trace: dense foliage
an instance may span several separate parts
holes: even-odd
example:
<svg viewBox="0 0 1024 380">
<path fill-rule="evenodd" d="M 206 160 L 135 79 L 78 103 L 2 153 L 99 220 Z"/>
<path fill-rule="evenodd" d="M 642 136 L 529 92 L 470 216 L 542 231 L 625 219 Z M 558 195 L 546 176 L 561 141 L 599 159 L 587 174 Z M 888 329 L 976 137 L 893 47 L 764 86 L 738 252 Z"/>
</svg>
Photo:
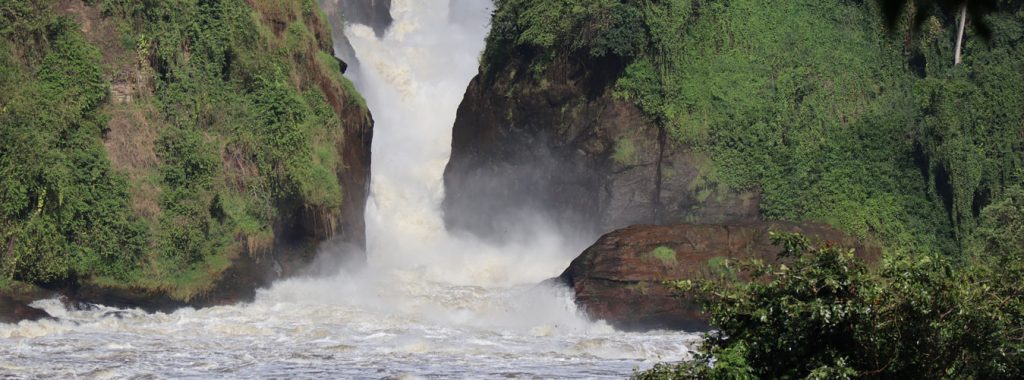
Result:
<svg viewBox="0 0 1024 380">
<path fill-rule="evenodd" d="M 329 29 L 314 0 L 289 1 L 195 0 L 155 1 L 91 0 L 81 17 L 92 17 L 87 33 L 52 1 L 0 1 L 0 45 L 0 205 L 0 276 L 34 284 L 89 280 L 111 285 L 161 289 L 186 299 L 207 285 L 244 243 L 251 249 L 266 249 L 274 239 L 273 223 L 281 210 L 298 207 L 316 208 L 328 215 L 340 213 L 342 191 L 339 181 L 341 108 L 352 106 L 366 112 L 330 52 Z M 112 100 L 111 80 L 117 88 L 127 100 Z M 349 104 L 330 104 L 327 99 L 340 93 Z M 103 146 L 115 136 L 128 142 Z M 111 129 L 114 124 L 127 124 L 128 131 Z"/>
<path fill-rule="evenodd" d="M 128 208 L 128 185 L 125 178 L 112 170 L 100 139 L 107 119 L 98 109 L 108 98 L 108 84 L 100 71 L 98 50 L 84 41 L 75 24 L 66 19 L 52 16 L 46 8 L 34 2 L 5 2 L 0 7 L 5 18 L 0 29 L 0 174 L 0 259 L 2 275 L 33 282 L 55 282 L 83 272 L 122 277 L 139 262 L 146 237 L 145 228 Z"/>
<path fill-rule="evenodd" d="M 642 10 L 637 6 L 617 0 L 573 0 L 540 2 L 525 0 L 498 0 L 483 60 L 483 71 L 487 71 L 487 64 L 507 61 L 517 48 L 525 48 L 538 55 L 534 69 L 538 73 L 558 54 L 578 54 L 587 58 L 601 58 L 608 57 L 629 58 L 642 53 L 649 43 Z"/>
<path fill-rule="evenodd" d="M 702 186 L 761 191 L 761 215 L 770 219 L 825 222 L 859 236 L 880 240 L 886 248 L 885 261 L 876 269 L 869 269 L 848 251 L 837 247 L 810 248 L 802 238 L 786 237 L 782 262 L 728 263 L 721 279 L 676 285 L 703 296 L 716 331 L 695 359 L 681 364 L 660 364 L 637 378 L 1021 378 L 1024 358 L 1024 316 L 1021 230 L 1024 142 L 1024 2 L 1013 0 L 970 2 L 962 65 L 952 65 L 959 1 L 663 0 L 554 1 L 498 0 L 482 65 L 483 78 L 495 78 L 509 60 L 526 61 L 541 89 L 552 61 L 570 62 L 594 70 L 618 70 L 610 87 L 621 100 L 633 102 L 678 145 L 706 153 L 712 159 Z M 615 159 L 632 144 L 616 144 Z"/>
<path fill-rule="evenodd" d="M 959 378 L 1012 379 L 1024 376 L 1024 296 L 1018 285 L 1024 276 L 1021 263 L 1024 258 L 1022 234 L 1024 194 L 1017 186 L 1006 197 L 984 211 L 981 230 L 986 231 L 974 247 L 967 264 L 956 263 L 944 256 L 923 254 L 889 258 L 878 272 L 870 271 L 850 250 L 831 246 L 812 248 L 806 238 L 798 235 L 776 235 L 783 248 L 778 264 L 753 261 L 726 264 L 717 277 L 700 281 L 678 281 L 673 284 L 682 291 L 698 294 L 718 331 L 711 332 L 695 358 L 679 364 L 660 364 L 650 370 L 634 374 L 636 379 L 853 378 Z"/>
<path fill-rule="evenodd" d="M 913 95 L 918 106 L 911 135 L 923 158 L 929 177 L 930 193 L 943 201 L 959 237 L 966 238 L 973 227 L 980 210 L 994 199 L 998 198 L 1006 187 L 1024 181 L 1020 172 L 1024 165 L 1024 135 L 1020 132 L 1024 121 L 1024 1 L 1006 7 L 1006 11 L 993 13 L 986 18 L 992 29 L 992 39 L 987 42 L 978 38 L 968 38 L 963 64 L 955 67 L 947 63 L 951 48 L 940 33 L 923 41 L 921 49 L 928 62 L 924 78 L 916 83 Z"/>
<path fill-rule="evenodd" d="M 761 213 L 769 219 L 822 221 L 860 236 L 881 239 L 890 249 L 955 251 L 969 232 L 979 211 L 1007 185 L 1019 181 L 1024 138 L 1018 130 L 1024 119 L 1024 51 L 1020 2 L 999 1 L 1000 9 L 985 16 L 991 40 L 967 35 L 964 64 L 954 68 L 950 62 L 955 24 L 946 14 L 921 12 L 922 28 L 889 30 L 877 2 L 787 0 L 770 3 L 753 0 L 711 1 L 683 0 L 536 1 L 498 0 L 482 68 L 484 75 L 493 75 L 509 57 L 526 58 L 541 82 L 548 63 L 560 57 L 592 66 L 622 66 L 614 89 L 621 98 L 634 102 L 677 143 L 705 152 L 713 159 L 701 187 L 761 190 Z"/>
<path fill-rule="evenodd" d="M 620 91 L 658 119 L 677 141 L 698 146 L 710 153 L 716 165 L 710 182 L 738 188 L 759 188 L 762 192 L 761 213 L 771 219 L 824 221 L 862 236 L 876 233 L 893 245 L 937 245 L 944 235 L 941 210 L 922 196 L 925 189 L 912 160 L 912 144 L 905 138 L 905 130 L 912 121 L 913 106 L 907 97 L 910 75 L 903 70 L 898 49 L 885 41 L 871 8 L 847 2 L 787 1 L 766 8 L 757 0 L 705 3 L 691 25 L 676 31 L 685 37 L 671 43 L 673 48 L 641 58 L 629 66 L 619 84 Z"/>
</svg>

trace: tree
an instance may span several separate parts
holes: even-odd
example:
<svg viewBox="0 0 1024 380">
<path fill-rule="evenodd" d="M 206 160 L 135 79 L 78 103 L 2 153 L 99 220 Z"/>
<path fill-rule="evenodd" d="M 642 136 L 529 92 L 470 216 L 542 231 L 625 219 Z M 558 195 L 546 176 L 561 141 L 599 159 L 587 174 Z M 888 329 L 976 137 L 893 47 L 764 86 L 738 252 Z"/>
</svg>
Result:
<svg viewBox="0 0 1024 380">
<path fill-rule="evenodd" d="M 997 5 L 997 0 L 880 0 L 882 11 L 890 30 L 894 30 L 896 25 L 900 22 L 905 11 L 910 10 L 911 26 L 916 31 L 935 11 L 946 15 L 954 15 L 958 21 L 958 27 L 955 48 L 954 65 L 960 65 L 964 33 L 967 17 L 971 18 L 973 27 L 978 35 L 987 40 L 991 37 L 991 29 L 985 20 L 985 16 L 994 10 Z"/>
</svg>

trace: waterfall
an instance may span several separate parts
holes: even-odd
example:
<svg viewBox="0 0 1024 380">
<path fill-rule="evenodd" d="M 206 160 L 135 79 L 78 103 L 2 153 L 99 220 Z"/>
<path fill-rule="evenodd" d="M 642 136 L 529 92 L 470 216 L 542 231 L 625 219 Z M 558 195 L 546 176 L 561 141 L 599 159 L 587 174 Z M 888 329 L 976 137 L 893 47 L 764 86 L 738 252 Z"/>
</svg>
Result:
<svg viewBox="0 0 1024 380">
<path fill-rule="evenodd" d="M 283 300 L 299 297 L 325 302 L 343 302 L 401 312 L 448 323 L 531 328 L 556 325 L 564 329 L 587 330 L 604 324 L 592 324 L 576 309 L 569 290 L 538 283 L 558 275 L 585 246 L 585 242 L 566 239 L 540 221 L 524 227 L 518 232 L 523 238 L 499 245 L 464 234 L 451 233 L 445 228 L 440 207 L 444 194 L 442 175 L 450 153 L 451 132 L 457 109 L 468 83 L 476 73 L 488 26 L 491 3 L 459 1 L 456 13 L 448 0 L 394 0 L 391 5 L 392 24 L 383 35 L 366 25 L 350 24 L 343 29 L 359 63 L 351 67 L 347 74 L 364 97 L 375 121 L 372 151 L 371 190 L 366 212 L 367 238 L 367 267 L 349 268 L 331 279 L 299 279 L 280 283 L 266 296 Z"/>
<path fill-rule="evenodd" d="M 466 285 L 507 285 L 538 282 L 557 275 L 584 246 L 558 235 L 541 223 L 523 227 L 521 243 L 499 246 L 445 230 L 440 207 L 444 194 L 442 175 L 450 154 L 451 132 L 457 109 L 468 83 L 476 73 L 489 21 L 490 5 L 488 1 L 458 2 L 458 8 L 444 0 L 397 0 L 392 2 L 393 25 L 380 37 L 368 25 L 347 25 L 345 32 L 361 65 L 348 73 L 366 99 L 375 121 L 373 146 L 371 192 L 366 214 L 369 266 L 373 269 L 415 269 L 423 279 Z"/>
<path fill-rule="evenodd" d="M 475 73 L 487 28 L 490 0 L 393 0 L 390 11 L 394 21 L 383 35 L 364 25 L 346 25 L 343 30 L 359 62 L 346 73 L 364 96 L 375 120 L 371 193 L 367 208 L 367 265 L 362 268 L 344 268 L 334 275 L 287 279 L 259 291 L 254 303 L 150 314 L 101 306 L 71 311 L 54 299 L 34 303 L 59 319 L 0 326 L 0 378 L 6 371 L 38 377 L 149 377 L 298 378 L 520 378 L 623 378 L 636 366 L 649 367 L 656 361 L 684 359 L 698 337 L 678 332 L 623 333 L 588 319 L 575 306 L 570 290 L 538 283 L 559 274 L 586 243 L 562 236 L 541 221 L 523 226 L 500 246 L 446 230 L 441 216 L 442 174 L 449 155 L 452 124 L 466 85 Z M 341 264 L 323 261 L 314 266 L 337 267 Z"/>
</svg>

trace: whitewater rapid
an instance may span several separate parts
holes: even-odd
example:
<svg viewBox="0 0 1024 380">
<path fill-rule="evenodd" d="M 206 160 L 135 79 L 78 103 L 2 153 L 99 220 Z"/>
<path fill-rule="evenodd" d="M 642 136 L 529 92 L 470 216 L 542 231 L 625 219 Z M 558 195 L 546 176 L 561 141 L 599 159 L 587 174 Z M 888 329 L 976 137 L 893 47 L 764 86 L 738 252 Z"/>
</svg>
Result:
<svg viewBox="0 0 1024 380">
<path fill-rule="evenodd" d="M 362 24 L 343 26 L 360 63 L 347 74 L 364 96 L 375 120 L 371 188 L 367 209 L 367 266 L 361 269 L 343 268 L 338 274 L 326 277 L 289 279 L 259 291 L 254 303 L 155 314 L 97 306 L 87 310 L 67 310 L 56 299 L 35 302 L 57 319 L 0 325 L 0 377 L 173 378 L 621 378 L 659 361 L 674 361 L 687 357 L 698 337 L 677 332 L 624 333 L 588 319 L 575 307 L 569 289 L 537 284 L 558 274 L 594 237 L 563 236 L 539 218 L 509 233 L 518 238 L 499 246 L 445 230 L 440 205 L 444 195 L 442 176 L 450 151 L 451 128 L 465 88 L 477 69 L 490 13 L 488 0 L 393 0 L 391 11 L 395 22 L 381 38 Z"/>
</svg>

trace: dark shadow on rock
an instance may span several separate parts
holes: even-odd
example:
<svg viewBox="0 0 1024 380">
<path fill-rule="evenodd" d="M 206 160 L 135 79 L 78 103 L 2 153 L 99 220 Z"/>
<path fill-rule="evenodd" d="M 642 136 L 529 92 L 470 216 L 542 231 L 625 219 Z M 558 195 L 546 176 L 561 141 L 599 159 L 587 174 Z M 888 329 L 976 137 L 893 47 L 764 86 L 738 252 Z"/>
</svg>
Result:
<svg viewBox="0 0 1024 380">
<path fill-rule="evenodd" d="M 41 309 L 33 307 L 29 305 L 32 301 L 31 297 L 22 297 L 0 294 L 0 323 L 17 323 L 21 321 L 33 321 L 48 318 L 52 318 L 47 312 Z"/>
</svg>

